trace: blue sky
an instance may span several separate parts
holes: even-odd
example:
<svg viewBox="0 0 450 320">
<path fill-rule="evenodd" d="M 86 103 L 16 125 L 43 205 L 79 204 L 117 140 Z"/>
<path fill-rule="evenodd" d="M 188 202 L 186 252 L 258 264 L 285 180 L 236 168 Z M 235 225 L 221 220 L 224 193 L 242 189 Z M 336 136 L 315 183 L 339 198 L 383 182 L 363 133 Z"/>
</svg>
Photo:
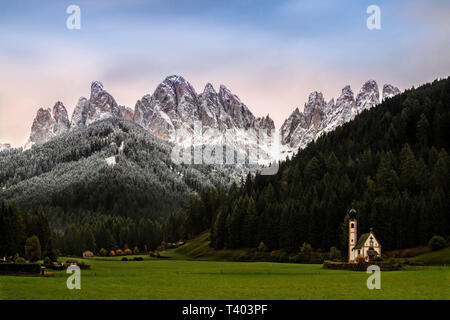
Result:
<svg viewBox="0 0 450 320">
<path fill-rule="evenodd" d="M 316 90 L 323 92 L 326 99 L 337 98 L 341 89 L 349 83 L 356 94 L 365 80 L 375 79 L 380 87 L 385 83 L 391 83 L 403 89 L 448 75 L 450 68 L 450 45 L 448 37 L 450 33 L 450 1 L 394 0 L 351 1 L 263 0 L 218 1 L 214 0 L 170 0 L 22 1 L 0 2 L 0 141 L 20 145 L 27 139 L 35 113 L 39 107 L 51 107 L 58 99 L 64 103 L 70 114 L 80 96 L 89 96 L 90 81 L 99 79 L 120 104 L 134 108 L 136 100 L 153 91 L 167 75 L 182 74 L 200 93 L 208 81 L 216 87 L 225 83 L 257 116 L 269 113 L 279 127 L 296 106 L 302 108 L 310 92 Z M 381 30 L 368 30 L 366 26 L 366 8 L 373 3 L 381 8 Z M 67 8 L 72 3 L 81 8 L 81 30 L 66 29 Z"/>
</svg>

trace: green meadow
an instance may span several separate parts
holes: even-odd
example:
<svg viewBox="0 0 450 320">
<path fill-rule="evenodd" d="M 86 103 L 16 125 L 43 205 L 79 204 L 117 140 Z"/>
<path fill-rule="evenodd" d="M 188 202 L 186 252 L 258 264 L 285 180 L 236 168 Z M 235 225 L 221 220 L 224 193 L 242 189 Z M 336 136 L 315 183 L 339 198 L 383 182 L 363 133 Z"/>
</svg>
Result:
<svg viewBox="0 0 450 320">
<path fill-rule="evenodd" d="M 323 269 L 321 265 L 290 264 L 286 263 L 251 262 L 193 261 L 169 259 L 147 259 L 143 261 L 122 261 L 114 258 L 101 260 L 95 259 L 83 260 L 92 266 L 90 270 L 81 270 L 81 290 L 70 290 L 65 286 L 68 275 L 65 271 L 54 272 L 54 277 L 0 276 L 0 299 L 177 299 L 333 299 L 450 299 L 450 266 L 440 266 L 408 267 L 402 271 L 381 272 L 381 290 L 369 290 L 366 286 L 366 281 L 369 275 L 363 272 Z"/>
</svg>

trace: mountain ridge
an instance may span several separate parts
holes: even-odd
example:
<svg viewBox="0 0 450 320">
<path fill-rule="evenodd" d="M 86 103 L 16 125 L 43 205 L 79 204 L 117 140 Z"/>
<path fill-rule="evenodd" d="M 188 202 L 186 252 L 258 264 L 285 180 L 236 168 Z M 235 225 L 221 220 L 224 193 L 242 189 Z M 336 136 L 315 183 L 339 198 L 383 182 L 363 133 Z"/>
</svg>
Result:
<svg viewBox="0 0 450 320">
<path fill-rule="evenodd" d="M 381 102 L 377 83 L 373 80 L 366 81 L 356 96 L 349 85 L 345 86 L 335 103 L 334 98 L 326 102 L 322 93 L 315 91 L 310 94 L 301 113 L 297 107 L 280 127 L 281 154 L 277 155 L 270 153 L 273 142 L 272 132 L 276 130 L 274 122 L 269 115 L 262 117 L 255 117 L 248 107 L 224 85 L 220 85 L 217 92 L 211 83 L 207 83 L 201 93 L 197 94 L 193 86 L 181 76 L 173 75 L 165 78 L 156 88 L 152 94 L 146 94 L 136 102 L 134 109 L 118 104 L 112 95 L 106 91 L 100 81 L 92 81 L 89 99 L 80 97 L 73 111 L 70 121 L 65 107 L 61 102 L 57 102 L 52 110 L 40 108 L 37 112 L 25 150 L 36 144 L 40 144 L 48 141 L 58 135 L 85 127 L 97 121 L 111 117 L 133 121 L 160 139 L 187 147 L 193 144 L 202 145 L 229 145 L 245 154 L 251 148 L 261 148 L 258 159 L 262 161 L 275 160 L 282 160 L 298 151 L 320 136 L 351 120 L 358 114 L 399 93 L 399 89 L 389 84 L 383 85 Z"/>
</svg>

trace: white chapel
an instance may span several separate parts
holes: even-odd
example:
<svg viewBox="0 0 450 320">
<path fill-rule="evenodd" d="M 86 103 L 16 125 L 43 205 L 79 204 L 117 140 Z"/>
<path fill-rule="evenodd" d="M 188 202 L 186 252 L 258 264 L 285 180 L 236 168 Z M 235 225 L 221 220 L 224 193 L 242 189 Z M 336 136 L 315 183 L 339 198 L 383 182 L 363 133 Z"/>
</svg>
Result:
<svg viewBox="0 0 450 320">
<path fill-rule="evenodd" d="M 348 263 L 356 263 L 356 257 L 359 255 L 363 256 L 367 262 L 373 261 L 377 257 L 381 257 L 381 244 L 376 238 L 373 232 L 373 230 L 371 227 L 369 233 L 365 233 L 361 235 L 357 242 L 357 218 L 356 220 L 357 213 L 355 209 L 351 209 L 348 214 L 349 218 L 349 238 L 348 245 L 349 249 L 348 256 Z"/>
</svg>

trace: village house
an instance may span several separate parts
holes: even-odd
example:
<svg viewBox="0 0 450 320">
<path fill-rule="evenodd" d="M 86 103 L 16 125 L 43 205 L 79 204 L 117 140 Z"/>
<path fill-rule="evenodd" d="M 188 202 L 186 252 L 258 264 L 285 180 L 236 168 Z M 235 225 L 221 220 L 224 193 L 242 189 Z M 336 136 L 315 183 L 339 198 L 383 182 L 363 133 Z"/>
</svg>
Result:
<svg viewBox="0 0 450 320">
<path fill-rule="evenodd" d="M 367 262 L 371 262 L 377 257 L 381 257 L 381 246 L 380 242 L 376 238 L 371 227 L 369 233 L 365 233 L 361 235 L 358 241 L 356 241 L 357 237 L 357 218 L 356 220 L 357 213 L 355 209 L 351 209 L 348 214 L 349 218 L 349 226 L 348 257 L 348 263 L 355 263 L 356 259 L 359 255 L 363 256 Z"/>
<path fill-rule="evenodd" d="M 92 251 L 87 250 L 82 253 L 83 258 L 89 258 L 94 257 L 94 255 Z"/>
</svg>

